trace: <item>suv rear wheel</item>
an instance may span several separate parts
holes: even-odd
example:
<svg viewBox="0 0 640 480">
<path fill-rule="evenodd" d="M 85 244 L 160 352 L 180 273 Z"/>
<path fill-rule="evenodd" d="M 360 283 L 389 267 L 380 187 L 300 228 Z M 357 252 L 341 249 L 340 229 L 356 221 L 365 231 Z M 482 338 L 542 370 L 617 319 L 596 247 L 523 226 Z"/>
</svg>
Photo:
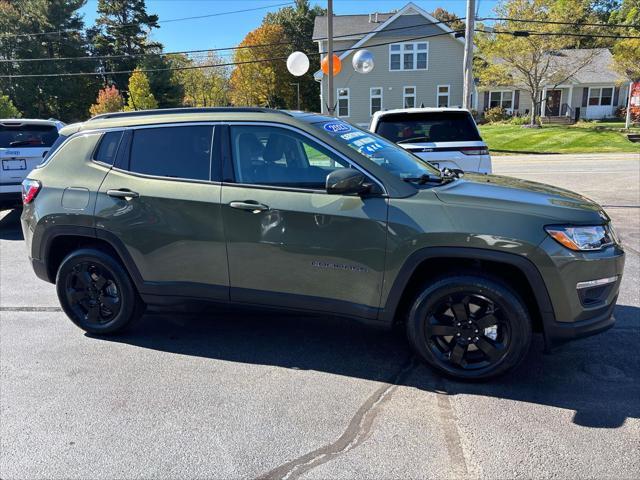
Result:
<svg viewBox="0 0 640 480">
<path fill-rule="evenodd" d="M 524 303 L 517 294 L 500 281 L 473 274 L 462 274 L 440 278 L 421 288 L 415 298 L 407 319 L 407 335 L 414 349 L 428 364 L 446 375 L 463 380 L 483 380 L 500 375 L 516 367 L 523 359 L 528 351 L 531 341 L 532 330 L 530 317 Z"/>
<path fill-rule="evenodd" d="M 121 331 L 143 314 L 145 306 L 136 291 L 129 276 L 120 263 L 109 254 L 97 249 L 87 248 L 72 252 L 62 262 L 57 272 L 56 283 L 57 294 L 62 307 L 69 318 L 81 329 L 94 334 L 109 334 Z"/>
</svg>

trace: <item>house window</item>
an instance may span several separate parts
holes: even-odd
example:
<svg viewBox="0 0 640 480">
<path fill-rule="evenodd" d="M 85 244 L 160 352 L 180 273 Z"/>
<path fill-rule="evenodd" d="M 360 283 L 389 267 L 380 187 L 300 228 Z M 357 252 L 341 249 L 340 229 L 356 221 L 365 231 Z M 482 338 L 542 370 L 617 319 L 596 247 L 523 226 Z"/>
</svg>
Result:
<svg viewBox="0 0 640 480">
<path fill-rule="evenodd" d="M 382 101 L 383 89 L 380 87 L 374 87 L 370 89 L 370 113 L 371 117 L 375 112 L 382 110 Z"/>
<path fill-rule="evenodd" d="M 437 106 L 446 108 L 449 107 L 450 87 L 449 85 L 438 85 L 437 90 L 438 88 L 437 99 Z"/>
<path fill-rule="evenodd" d="M 416 88 L 412 86 L 412 87 L 405 86 L 403 90 L 403 102 L 404 108 L 414 108 L 416 104 Z"/>
<path fill-rule="evenodd" d="M 336 90 L 338 94 L 337 97 L 337 103 L 338 117 L 350 117 L 350 105 L 349 88 L 340 88 Z"/>
<path fill-rule="evenodd" d="M 428 42 L 413 42 L 411 43 L 405 43 L 391 44 L 389 47 L 389 67 L 391 71 L 428 70 Z"/>
<path fill-rule="evenodd" d="M 508 110 L 512 109 L 513 103 L 513 91 L 491 91 L 490 94 L 489 104 L 488 108 L 501 107 L 504 109 Z"/>
<path fill-rule="evenodd" d="M 608 87 L 606 88 L 589 88 L 589 99 L 588 106 L 608 106 L 612 105 L 613 95 L 613 87 Z"/>
</svg>

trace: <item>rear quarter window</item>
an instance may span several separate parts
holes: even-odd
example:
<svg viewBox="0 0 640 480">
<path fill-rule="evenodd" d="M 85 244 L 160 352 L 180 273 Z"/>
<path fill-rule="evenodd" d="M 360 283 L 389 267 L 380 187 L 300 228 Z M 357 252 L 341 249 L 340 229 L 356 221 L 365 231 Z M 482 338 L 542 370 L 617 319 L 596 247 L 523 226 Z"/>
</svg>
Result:
<svg viewBox="0 0 640 480">
<path fill-rule="evenodd" d="M 473 120 L 468 112 L 419 112 L 414 113 L 403 113 L 383 115 L 376 126 L 376 133 L 395 143 L 449 142 L 472 141 L 482 141 L 481 137 Z"/>
<path fill-rule="evenodd" d="M 108 165 L 113 165 L 114 163 L 123 132 L 121 131 L 116 131 L 112 132 L 108 132 L 104 133 L 97 148 L 93 159 Z"/>
</svg>

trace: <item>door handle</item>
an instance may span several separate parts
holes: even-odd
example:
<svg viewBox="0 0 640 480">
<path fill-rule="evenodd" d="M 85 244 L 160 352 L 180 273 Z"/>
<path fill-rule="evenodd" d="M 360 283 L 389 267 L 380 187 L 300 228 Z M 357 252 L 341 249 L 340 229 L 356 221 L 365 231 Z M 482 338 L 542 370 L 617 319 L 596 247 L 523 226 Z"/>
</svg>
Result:
<svg viewBox="0 0 640 480">
<path fill-rule="evenodd" d="M 110 189 L 106 192 L 108 196 L 109 196 L 117 198 L 135 198 L 139 197 L 139 193 L 132 191 L 124 189 Z"/>
<path fill-rule="evenodd" d="M 268 206 L 257 202 L 252 200 L 246 201 L 233 201 L 228 204 L 231 208 L 250 211 L 253 213 L 258 213 L 264 211 L 269 210 Z"/>
</svg>

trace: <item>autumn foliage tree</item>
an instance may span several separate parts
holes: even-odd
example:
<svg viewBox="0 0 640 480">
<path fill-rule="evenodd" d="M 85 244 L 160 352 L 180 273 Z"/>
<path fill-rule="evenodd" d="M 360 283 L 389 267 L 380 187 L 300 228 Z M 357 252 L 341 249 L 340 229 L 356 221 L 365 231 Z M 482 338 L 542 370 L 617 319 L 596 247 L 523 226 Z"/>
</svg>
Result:
<svg viewBox="0 0 640 480">
<path fill-rule="evenodd" d="M 128 111 L 137 110 L 143 110 L 154 109 L 158 107 L 158 104 L 151 90 L 149 80 L 146 74 L 139 69 L 135 69 L 129 79 L 129 92 L 127 105 L 124 109 Z"/>
<path fill-rule="evenodd" d="M 264 24 L 247 34 L 239 47 L 258 45 L 269 45 L 251 48 L 242 48 L 235 50 L 234 61 L 237 64 L 231 75 L 230 83 L 231 89 L 230 93 L 232 104 L 239 106 L 265 106 L 273 108 L 281 108 L 294 103 L 294 92 L 290 86 L 291 76 L 286 69 L 286 58 L 291 50 L 285 45 L 277 45 L 283 42 L 284 32 L 280 25 Z M 277 58 L 277 60 L 263 61 L 271 58 Z"/>
<path fill-rule="evenodd" d="M 184 93 L 182 103 L 187 106 L 196 107 L 225 106 L 229 104 L 229 71 L 227 66 L 214 66 L 224 63 L 223 59 L 213 52 L 209 52 L 204 58 L 196 60 L 189 59 L 185 55 L 180 58 L 172 58 L 173 63 L 185 67 L 198 67 L 181 69 L 174 72 L 175 81 L 180 85 Z"/>
<path fill-rule="evenodd" d="M 117 112 L 122 110 L 124 106 L 124 99 L 116 87 L 113 85 L 99 90 L 96 103 L 90 106 L 90 112 L 92 116 L 98 115 L 104 113 Z"/>
</svg>

